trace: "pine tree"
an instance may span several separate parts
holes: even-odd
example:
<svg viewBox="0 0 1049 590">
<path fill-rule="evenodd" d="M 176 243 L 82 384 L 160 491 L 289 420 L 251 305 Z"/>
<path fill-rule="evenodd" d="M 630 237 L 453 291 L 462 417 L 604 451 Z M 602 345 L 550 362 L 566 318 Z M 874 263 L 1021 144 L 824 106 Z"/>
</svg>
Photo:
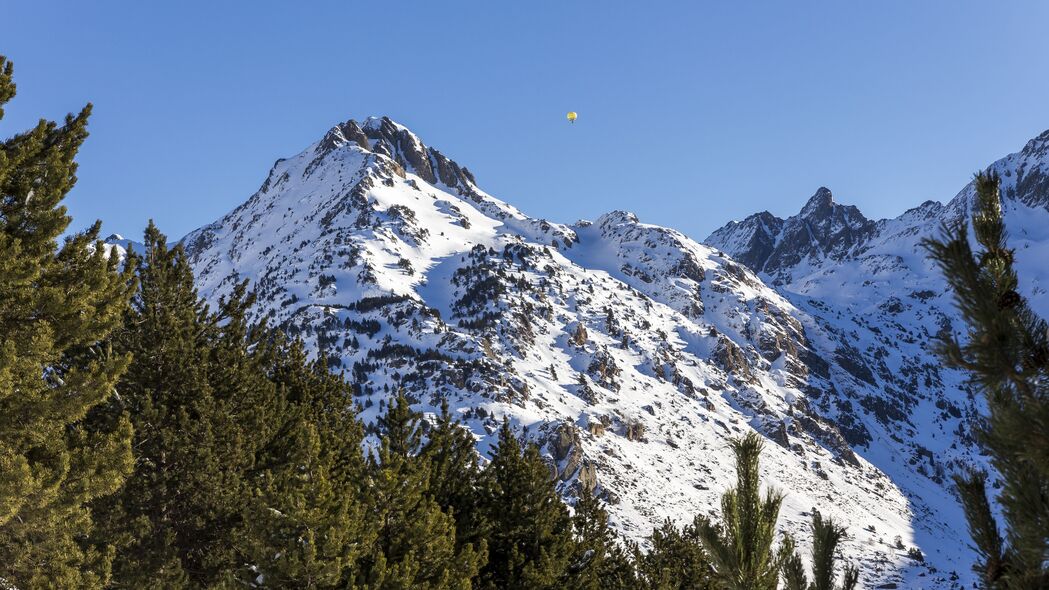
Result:
<svg viewBox="0 0 1049 590">
<path fill-rule="evenodd" d="M 363 431 L 352 402 L 352 388 L 341 376 L 329 372 L 324 357 L 309 362 L 301 340 L 289 344 L 279 337 L 265 347 L 272 381 L 277 385 L 281 398 L 289 404 L 284 423 L 260 454 L 249 480 L 254 489 L 245 507 L 244 525 L 236 534 L 243 561 L 251 566 L 240 576 L 242 584 L 270 588 L 343 588 L 355 578 L 366 549 L 374 542 L 374 524 L 365 520 L 364 496 L 365 468 L 361 447 Z"/>
<path fill-rule="evenodd" d="M 443 401 L 437 422 L 428 433 L 428 439 L 420 454 L 428 463 L 429 470 L 428 495 L 446 512 L 454 516 L 456 525 L 456 540 L 459 545 L 470 544 L 486 554 L 487 526 L 480 511 L 481 489 L 481 472 L 475 438 L 470 431 L 458 424 L 453 418 L 446 401 Z"/>
<path fill-rule="evenodd" d="M 653 531 L 649 539 L 651 548 L 646 554 L 635 550 L 635 561 L 641 588 L 648 590 L 714 590 L 715 586 L 712 577 L 712 569 L 699 537 L 699 528 L 706 521 L 698 517 L 692 524 L 679 530 L 668 520 L 660 527 Z"/>
<path fill-rule="evenodd" d="M 845 535 L 845 530 L 830 519 L 824 519 L 818 511 L 813 511 L 811 528 L 813 535 L 812 558 L 812 583 L 808 582 L 800 556 L 794 553 L 787 558 L 782 569 L 786 590 L 835 590 L 835 551 Z M 842 590 L 854 590 L 858 582 L 858 570 L 849 563 L 844 569 Z"/>
<path fill-rule="evenodd" d="M 637 570 L 639 583 L 638 587 L 647 590 L 715 590 L 709 559 L 703 549 L 703 544 L 700 540 L 699 527 L 705 520 L 697 517 L 692 524 L 679 529 L 668 520 L 648 536 L 649 551 L 643 552 L 634 547 L 634 560 Z"/>
<path fill-rule="evenodd" d="M 419 454 L 422 446 L 421 416 L 412 410 L 402 392 L 379 421 L 381 436 L 379 448 L 369 461 L 371 518 L 377 523 L 376 538 L 370 554 L 364 560 L 358 585 L 373 589 L 468 589 L 476 576 L 484 557 L 470 544 L 461 545 L 456 542 L 454 517 L 448 514 L 430 497 L 427 486 L 430 476 L 429 461 Z"/>
<path fill-rule="evenodd" d="M 783 497 L 779 492 L 767 490 L 763 499 L 760 493 L 759 459 L 763 446 L 761 438 L 753 432 L 731 442 L 736 461 L 737 486 L 724 494 L 721 505 L 723 528 L 706 521 L 698 522 L 698 533 L 713 566 L 716 580 L 724 590 L 773 590 L 777 588 L 781 567 L 793 552 L 792 543 L 785 542 L 778 553 L 772 549 L 776 534 L 776 524 Z"/>
<path fill-rule="evenodd" d="M 572 550 L 571 523 L 567 510 L 553 486 L 551 472 L 534 444 L 523 447 L 505 421 L 490 463 L 484 471 L 482 510 L 491 527 L 488 543 L 489 559 L 481 574 L 480 588 L 515 590 L 557 588 L 568 568 Z"/>
<path fill-rule="evenodd" d="M 574 547 L 563 588 L 579 590 L 594 590 L 633 589 L 638 587 L 637 576 L 624 544 L 609 523 L 608 514 L 601 502 L 589 489 L 583 488 L 575 504 L 572 519 L 574 534 Z"/>
<path fill-rule="evenodd" d="M 112 551 L 108 545 L 86 546 L 81 541 L 92 529 L 92 517 L 86 504 L 117 489 L 131 468 L 130 423 L 118 416 L 105 431 L 88 432 L 81 421 L 92 408 L 108 399 L 130 360 L 100 344 L 118 326 L 134 287 L 130 267 L 122 272 L 98 242 L 99 223 L 67 239 L 59 249 L 57 241 L 71 222 L 61 201 L 76 182 L 74 158 L 85 137 L 90 104 L 78 114 L 67 116 L 63 125 L 42 120 L 35 128 L 0 142 L 0 584 L 27 589 L 43 587 L 96 588 L 106 583 Z M 0 120 L 6 103 L 15 95 L 12 63 L 0 55 Z"/>
<path fill-rule="evenodd" d="M 181 247 L 168 248 L 164 237 L 151 223 L 145 234 L 145 253 L 129 257 L 138 267 L 141 288 L 112 344 L 115 350 L 135 356 L 119 387 L 122 394 L 94 417 L 95 424 L 103 426 L 115 416 L 129 414 L 135 427 L 134 444 L 136 459 L 134 472 L 119 492 L 94 504 L 99 522 L 97 538 L 120 544 L 113 571 L 115 587 L 141 588 L 206 587 L 231 578 L 242 565 L 234 542 L 250 492 L 247 480 L 258 454 L 282 422 L 283 405 L 259 358 L 250 352 L 259 333 L 244 319 L 251 302 L 242 284 L 212 312 L 198 297 L 189 265 Z"/>
<path fill-rule="evenodd" d="M 986 493 L 986 475 L 978 472 L 955 478 L 980 560 L 974 567 L 986 588 L 1049 588 L 1049 572 L 1045 558 L 1049 551 L 1049 400 L 1049 326 L 1029 308 L 1019 291 L 1013 251 L 1008 248 L 997 174 L 978 174 L 974 181 L 976 198 L 972 222 L 973 236 L 982 250 L 974 253 L 969 240 L 968 224 L 964 220 L 944 227 L 942 238 L 924 242 L 954 293 L 957 306 L 969 329 L 965 342 L 946 333 L 937 348 L 946 365 L 965 370 L 987 401 L 988 418 L 979 434 L 1002 481 L 997 500 L 1003 512 L 1005 533 L 1003 538 Z"/>
</svg>

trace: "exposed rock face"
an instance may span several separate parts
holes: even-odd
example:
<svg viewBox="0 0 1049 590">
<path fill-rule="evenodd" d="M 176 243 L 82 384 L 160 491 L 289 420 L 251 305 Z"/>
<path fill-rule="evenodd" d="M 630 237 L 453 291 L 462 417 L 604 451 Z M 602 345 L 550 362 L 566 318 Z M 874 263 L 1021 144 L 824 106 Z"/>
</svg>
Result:
<svg viewBox="0 0 1049 590">
<path fill-rule="evenodd" d="M 712 361 L 720 367 L 729 375 L 737 379 L 745 381 L 752 381 L 754 378 L 751 373 L 747 358 L 741 349 L 733 342 L 727 338 L 720 337 L 712 355 Z"/>
<path fill-rule="evenodd" d="M 644 423 L 636 421 L 632 421 L 625 424 L 624 435 L 628 441 L 644 441 L 645 431 Z"/>
<path fill-rule="evenodd" d="M 799 264 L 802 260 L 837 261 L 850 254 L 874 233 L 875 223 L 864 217 L 856 207 L 834 203 L 831 191 L 821 186 L 804 206 L 799 214 L 784 220 L 765 212 L 755 214 L 738 223 L 732 222 L 708 237 L 707 243 L 721 248 L 754 270 L 774 276 Z"/>
<path fill-rule="evenodd" d="M 302 338 L 357 384 L 363 420 L 373 421 L 393 392 L 404 389 L 420 411 L 434 413 L 446 400 L 487 452 L 503 419 L 544 449 L 561 492 L 570 497 L 581 488 L 598 489 L 624 533 L 638 540 L 668 516 L 681 523 L 715 508 L 734 471 L 728 441 L 751 429 L 768 436 L 763 469 L 787 494 L 783 512 L 784 529 L 805 542 L 807 515 L 815 505 L 850 528 L 845 554 L 862 562 L 864 587 L 886 582 L 937 589 L 967 583 L 971 559 L 963 522 L 944 475 L 978 459 L 968 433 L 979 409 L 956 374 L 941 370 L 924 347 L 938 331 L 954 321 L 942 284 L 913 248 L 929 227 L 967 212 L 964 195 L 947 206 L 928 202 L 896 219 L 873 222 L 819 190 L 799 214 L 784 221 L 765 213 L 721 229 L 706 247 L 671 229 L 646 224 L 630 213 L 614 212 L 570 226 L 533 218 L 480 190 L 472 174 L 393 121 L 376 119 L 339 124 L 299 155 L 276 163 L 258 192 L 226 216 L 184 238 L 203 295 L 217 301 L 240 280 L 249 279 L 259 295 L 258 315 Z M 1040 203 L 1042 142 L 1028 150 L 1013 175 L 1017 203 Z M 926 566 L 906 561 L 883 539 L 898 535 L 924 550 Z M 1017 250 L 1022 261 L 1038 252 L 1035 225 L 1028 225 L 1028 250 Z"/>
<path fill-rule="evenodd" d="M 591 493 L 597 488 L 598 484 L 596 467 L 594 463 L 590 461 L 585 461 L 578 472 L 577 480 L 580 487 Z"/>
<path fill-rule="evenodd" d="M 765 211 L 753 215 L 741 222 L 731 222 L 725 227 L 731 229 L 734 239 L 738 240 L 738 244 L 733 244 L 734 253 L 733 258 L 753 269 L 761 269 L 776 250 L 778 239 L 785 221 Z M 721 231 L 727 233 L 724 227 Z"/>
<path fill-rule="evenodd" d="M 1003 177 L 1003 192 L 1007 198 L 1015 200 L 1033 208 L 1049 208 L 1049 129 L 1027 143 L 1021 151 L 1000 161 L 993 166 Z"/>
<path fill-rule="evenodd" d="M 583 453 L 581 448 L 578 430 L 575 426 L 569 423 L 561 423 L 553 433 L 549 444 L 554 460 L 556 477 L 562 481 L 570 481 L 579 473 L 579 469 L 583 466 Z M 596 475 L 590 466 L 592 483 L 596 483 Z"/>
<path fill-rule="evenodd" d="M 344 123 L 333 127 L 325 136 L 318 147 L 318 154 L 326 154 L 333 150 L 346 141 L 352 141 L 362 148 L 367 150 L 370 146 L 369 139 L 357 122 L 352 119 Z"/>
</svg>

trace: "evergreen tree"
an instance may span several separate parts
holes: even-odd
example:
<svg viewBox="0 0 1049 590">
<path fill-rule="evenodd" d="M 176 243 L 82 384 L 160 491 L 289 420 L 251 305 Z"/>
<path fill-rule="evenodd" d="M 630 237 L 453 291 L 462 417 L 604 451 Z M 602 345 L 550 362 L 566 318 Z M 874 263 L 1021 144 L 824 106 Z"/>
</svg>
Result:
<svg viewBox="0 0 1049 590">
<path fill-rule="evenodd" d="M 649 539 L 651 549 L 646 554 L 635 550 L 635 561 L 641 588 L 648 590 L 715 590 L 711 567 L 699 537 L 699 528 L 705 521 L 701 518 L 697 518 L 694 523 L 679 530 L 668 519 L 661 527 L 654 530 Z"/>
<path fill-rule="evenodd" d="M 763 446 L 761 438 L 752 432 L 731 443 L 736 460 L 737 486 L 724 494 L 721 505 L 723 528 L 702 519 L 698 524 L 698 533 L 713 566 L 717 583 L 726 590 L 773 590 L 777 588 L 781 567 L 794 551 L 788 539 L 777 553 L 773 549 L 776 533 L 776 524 L 783 497 L 779 492 L 767 490 L 763 499 L 760 493 L 759 459 Z"/>
<path fill-rule="evenodd" d="M 117 490 L 131 466 L 130 423 L 123 417 L 115 417 L 108 430 L 88 432 L 81 424 L 87 412 L 108 398 L 129 363 L 128 356 L 100 345 L 119 324 L 134 287 L 130 266 L 122 273 L 98 241 L 99 224 L 67 239 L 59 249 L 57 241 L 71 222 L 61 201 L 76 182 L 74 157 L 86 136 L 90 104 L 78 114 L 67 116 L 63 125 L 41 120 L 35 128 L 0 142 L 0 584 L 29 589 L 42 587 L 97 588 L 106 582 L 113 551 L 107 545 L 89 547 L 81 542 L 93 527 L 88 502 Z M 12 63 L 0 55 L 0 120 L 6 103 L 15 95 Z"/>
<path fill-rule="evenodd" d="M 376 536 L 370 555 L 365 557 L 359 582 L 360 586 L 376 589 L 469 589 L 483 561 L 483 555 L 470 544 L 461 545 L 456 542 L 454 518 L 443 511 L 429 494 L 430 466 L 428 460 L 420 455 L 422 440 L 419 415 L 413 411 L 402 393 L 378 421 L 382 435 L 378 451 L 370 460 L 370 517 L 377 523 Z"/>
<path fill-rule="evenodd" d="M 784 560 L 782 567 L 782 573 L 784 584 L 784 590 L 809 590 L 809 586 L 804 563 L 798 553 L 794 552 Z"/>
<path fill-rule="evenodd" d="M 637 588 L 638 582 L 634 567 L 624 546 L 615 530 L 609 524 L 608 515 L 601 502 L 590 490 L 583 487 L 576 502 L 572 519 L 575 544 L 565 583 L 561 587 L 578 590 L 595 590 L 632 589 Z"/>
<path fill-rule="evenodd" d="M 966 370 L 987 401 L 988 419 L 979 434 L 1002 481 L 997 499 L 1004 518 L 1004 540 L 986 493 L 986 474 L 976 473 L 955 477 L 980 560 L 974 567 L 986 588 L 1049 588 L 1049 574 L 1046 558 L 1049 553 L 1049 344 L 1049 325 L 1032 311 L 1019 293 L 1013 251 L 1008 248 L 997 174 L 978 174 L 974 180 L 976 197 L 971 232 L 982 251 L 973 253 L 969 238 L 968 224 L 963 221 L 945 226 L 941 239 L 925 241 L 926 247 L 942 271 L 955 296 L 956 304 L 969 329 L 964 343 L 951 334 L 945 334 L 937 350 L 948 366 Z"/>
<path fill-rule="evenodd" d="M 835 551 L 845 535 L 845 530 L 830 519 L 824 519 L 818 511 L 814 511 L 812 518 L 813 545 L 812 550 L 812 583 L 808 582 L 801 559 L 795 552 L 787 558 L 783 568 L 783 575 L 787 590 L 835 590 Z M 854 590 L 858 582 L 858 570 L 850 564 L 845 566 L 841 590 Z"/>
<path fill-rule="evenodd" d="M 499 443 L 484 474 L 482 510 L 491 527 L 488 543 L 489 559 L 481 574 L 481 589 L 530 589 L 557 588 L 568 568 L 573 546 L 571 523 L 568 512 L 553 486 L 550 467 L 545 463 L 535 445 L 522 446 L 505 421 L 499 433 Z"/>
<path fill-rule="evenodd" d="M 258 453 L 282 422 L 283 406 L 259 359 L 249 351 L 259 335 L 244 318 L 251 301 L 242 285 L 212 313 L 197 295 L 190 267 L 180 246 L 169 250 L 164 237 L 151 223 L 145 234 L 145 253 L 129 255 L 132 264 L 137 263 L 141 288 L 125 318 L 125 327 L 114 336 L 113 348 L 135 358 L 120 384 L 121 395 L 94 417 L 94 423 L 102 428 L 116 416 L 130 414 L 134 427 L 135 470 L 119 492 L 94 504 L 99 522 L 97 538 L 120 544 L 113 572 L 115 587 L 142 588 L 205 587 L 230 579 L 242 565 L 234 541 L 250 491 L 247 482 Z"/>
<path fill-rule="evenodd" d="M 309 361 L 301 341 L 289 343 L 278 337 L 266 350 L 271 378 L 288 406 L 285 422 L 261 453 L 250 480 L 255 489 L 245 508 L 244 525 L 236 536 L 245 562 L 251 566 L 240 578 L 247 585 L 271 588 L 342 588 L 356 577 L 361 558 L 374 540 L 374 525 L 365 520 L 364 496 L 365 468 L 361 447 L 363 431 L 352 402 L 352 388 L 341 376 L 329 372 L 325 358 Z"/>
<path fill-rule="evenodd" d="M 454 515 L 456 526 L 456 540 L 459 545 L 470 544 L 481 550 L 486 550 L 487 527 L 480 510 L 481 478 L 480 459 L 473 434 L 454 420 L 446 401 L 442 401 L 441 415 L 428 433 L 428 439 L 421 452 L 422 458 L 427 461 L 429 469 L 428 494 L 445 512 Z"/>
</svg>

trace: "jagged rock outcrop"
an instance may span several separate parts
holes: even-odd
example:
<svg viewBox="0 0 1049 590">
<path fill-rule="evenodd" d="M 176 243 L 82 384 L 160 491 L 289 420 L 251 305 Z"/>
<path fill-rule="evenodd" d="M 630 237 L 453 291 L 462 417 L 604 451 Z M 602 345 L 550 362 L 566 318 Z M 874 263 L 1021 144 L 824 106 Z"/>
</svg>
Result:
<svg viewBox="0 0 1049 590">
<path fill-rule="evenodd" d="M 782 272 L 797 266 L 804 260 L 821 261 L 837 261 L 851 254 L 874 233 L 876 224 L 862 215 L 856 207 L 835 203 L 831 191 L 821 186 L 805 204 L 799 214 L 786 219 L 780 219 L 767 212 L 755 214 L 740 222 L 731 222 L 707 238 L 706 243 L 722 249 L 754 270 L 776 277 Z"/>
</svg>

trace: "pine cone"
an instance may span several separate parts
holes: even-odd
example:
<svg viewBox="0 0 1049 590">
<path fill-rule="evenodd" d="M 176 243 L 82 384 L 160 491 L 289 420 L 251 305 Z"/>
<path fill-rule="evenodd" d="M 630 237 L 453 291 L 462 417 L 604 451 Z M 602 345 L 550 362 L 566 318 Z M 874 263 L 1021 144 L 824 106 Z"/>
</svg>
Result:
<svg viewBox="0 0 1049 590">
<path fill-rule="evenodd" d="M 1015 290 L 1008 290 L 1001 294 L 997 302 L 999 310 L 1012 309 L 1021 302 L 1021 297 Z"/>
</svg>

